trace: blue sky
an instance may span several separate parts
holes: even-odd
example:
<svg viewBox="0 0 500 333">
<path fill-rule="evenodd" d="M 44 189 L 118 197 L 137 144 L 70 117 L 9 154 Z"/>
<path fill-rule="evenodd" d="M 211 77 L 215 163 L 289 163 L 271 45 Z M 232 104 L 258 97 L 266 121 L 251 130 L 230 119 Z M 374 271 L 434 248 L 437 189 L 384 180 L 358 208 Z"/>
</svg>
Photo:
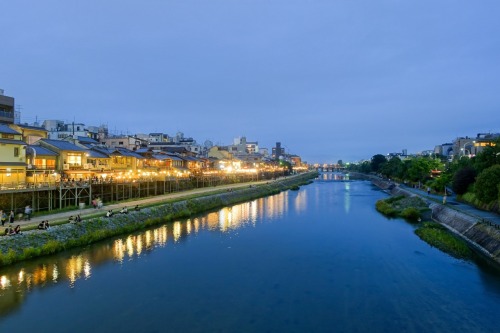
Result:
<svg viewBox="0 0 500 333">
<path fill-rule="evenodd" d="M 180 131 L 202 143 L 208 139 L 215 143 L 230 144 L 235 137 L 244 136 L 270 149 L 278 140 L 292 153 L 300 155 L 309 162 L 357 161 L 381 153 L 427 150 L 461 136 L 500 131 L 500 1 L 417 0 L 327 0 L 256 0 L 220 1 L 116 0 L 56 1 L 17 0 L 3 2 L 0 24 L 0 87 L 22 107 L 22 122 L 49 119 L 83 122 L 88 125 L 107 124 L 110 131 L 125 134 L 163 132 L 172 135 Z"/>
</svg>

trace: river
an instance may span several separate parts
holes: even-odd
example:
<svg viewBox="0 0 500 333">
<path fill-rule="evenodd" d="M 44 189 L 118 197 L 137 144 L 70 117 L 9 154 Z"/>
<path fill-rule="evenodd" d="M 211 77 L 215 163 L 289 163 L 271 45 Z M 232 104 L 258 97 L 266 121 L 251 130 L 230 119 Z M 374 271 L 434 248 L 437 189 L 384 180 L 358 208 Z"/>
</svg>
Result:
<svg viewBox="0 0 500 333">
<path fill-rule="evenodd" d="M 331 173 L 324 173 L 312 184 L 290 191 L 226 208 L 187 220 L 159 225 L 148 230 L 107 240 L 87 247 L 0 269 L 0 332 L 275 332 L 494 332 L 500 327 L 500 274 L 484 264 L 455 259 L 420 240 L 414 233 L 415 226 L 400 219 L 388 219 L 375 211 L 375 201 L 388 196 L 366 181 L 346 181 Z"/>
</svg>

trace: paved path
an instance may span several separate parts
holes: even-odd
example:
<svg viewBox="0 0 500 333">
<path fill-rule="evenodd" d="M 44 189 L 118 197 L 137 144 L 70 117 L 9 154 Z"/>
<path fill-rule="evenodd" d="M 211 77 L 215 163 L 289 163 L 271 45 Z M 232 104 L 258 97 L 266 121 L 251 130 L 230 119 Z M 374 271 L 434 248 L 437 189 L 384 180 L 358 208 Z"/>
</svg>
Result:
<svg viewBox="0 0 500 333">
<path fill-rule="evenodd" d="M 104 216 L 108 210 L 112 209 L 114 213 L 118 213 L 123 207 L 127 207 L 130 212 L 136 205 L 143 206 L 147 206 L 171 199 L 176 199 L 204 193 L 207 194 L 211 192 L 218 192 L 222 190 L 236 189 L 253 185 L 259 185 L 271 182 L 273 180 L 265 180 L 263 181 L 258 181 L 234 184 L 224 185 L 213 187 L 208 187 L 172 193 L 129 201 L 110 204 L 108 205 L 104 204 L 103 208 L 99 209 L 95 209 L 91 207 L 87 208 L 61 212 L 57 212 L 40 215 L 35 214 L 29 221 L 19 220 L 16 216 L 16 221 L 10 225 L 14 226 L 19 224 L 22 230 L 28 228 L 36 227 L 42 220 L 47 220 L 51 223 L 68 221 L 69 217 L 79 214 L 84 221 L 86 217 L 100 215 Z M 3 227 L 7 227 L 9 224 L 7 221 Z M 3 229 L 1 234 L 3 236 Z"/>
<path fill-rule="evenodd" d="M 452 196 L 447 196 L 447 201 L 446 205 L 451 208 L 464 213 L 470 216 L 482 219 L 486 222 L 500 226 L 500 215 L 492 212 L 483 211 L 476 208 L 468 204 L 457 201 L 455 195 L 450 195 Z M 433 202 L 442 203 L 443 201 L 443 195 L 433 194 L 428 195 L 426 191 L 410 187 L 400 184 L 401 188 L 419 195 L 423 198 Z"/>
</svg>

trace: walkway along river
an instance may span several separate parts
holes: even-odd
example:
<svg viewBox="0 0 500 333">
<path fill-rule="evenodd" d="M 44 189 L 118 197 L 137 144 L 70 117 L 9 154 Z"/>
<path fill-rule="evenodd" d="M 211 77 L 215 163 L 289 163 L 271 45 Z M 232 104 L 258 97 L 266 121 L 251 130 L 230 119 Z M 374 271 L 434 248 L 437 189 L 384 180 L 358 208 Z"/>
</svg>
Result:
<svg viewBox="0 0 500 333">
<path fill-rule="evenodd" d="M 495 213 L 481 211 L 465 204 L 460 204 L 453 200 L 448 200 L 446 206 L 441 199 L 436 200 L 435 195 L 425 195 L 425 192 L 398 185 L 372 176 L 371 181 L 380 188 L 386 190 L 392 195 L 418 196 L 425 200 L 431 210 L 431 216 L 433 220 L 443 225 L 458 236 L 466 241 L 471 247 L 484 256 L 500 270 L 500 217 Z"/>
<path fill-rule="evenodd" d="M 420 240 L 414 233 L 415 226 L 400 219 L 389 219 L 375 211 L 375 202 L 388 195 L 367 181 L 342 181 L 323 175 L 312 184 L 300 188 L 226 207 L 186 219 L 160 224 L 135 232 L 118 236 L 92 245 L 21 263 L 0 269 L 0 332 L 11 332 L 186 332 L 494 332 L 500 326 L 500 278 L 496 272 L 475 263 L 455 259 Z"/>
</svg>

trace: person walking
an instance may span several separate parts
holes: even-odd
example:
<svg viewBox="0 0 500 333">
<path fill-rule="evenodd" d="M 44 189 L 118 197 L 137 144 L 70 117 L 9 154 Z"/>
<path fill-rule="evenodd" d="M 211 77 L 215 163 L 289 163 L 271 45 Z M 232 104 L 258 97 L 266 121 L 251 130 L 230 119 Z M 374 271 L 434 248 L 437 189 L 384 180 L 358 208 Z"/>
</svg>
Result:
<svg viewBox="0 0 500 333">
<path fill-rule="evenodd" d="M 28 222 L 31 218 L 32 210 L 30 206 L 31 205 L 27 205 L 25 208 L 24 212 L 25 216 L 25 220 L 28 220 Z"/>
<path fill-rule="evenodd" d="M 9 223 L 13 223 L 15 219 L 15 214 L 13 210 L 12 209 L 9 215 Z"/>
<path fill-rule="evenodd" d="M 0 212 L 1 222 L 3 227 L 5 223 L 7 221 L 7 217 L 6 213 L 2 210 Z"/>
</svg>

